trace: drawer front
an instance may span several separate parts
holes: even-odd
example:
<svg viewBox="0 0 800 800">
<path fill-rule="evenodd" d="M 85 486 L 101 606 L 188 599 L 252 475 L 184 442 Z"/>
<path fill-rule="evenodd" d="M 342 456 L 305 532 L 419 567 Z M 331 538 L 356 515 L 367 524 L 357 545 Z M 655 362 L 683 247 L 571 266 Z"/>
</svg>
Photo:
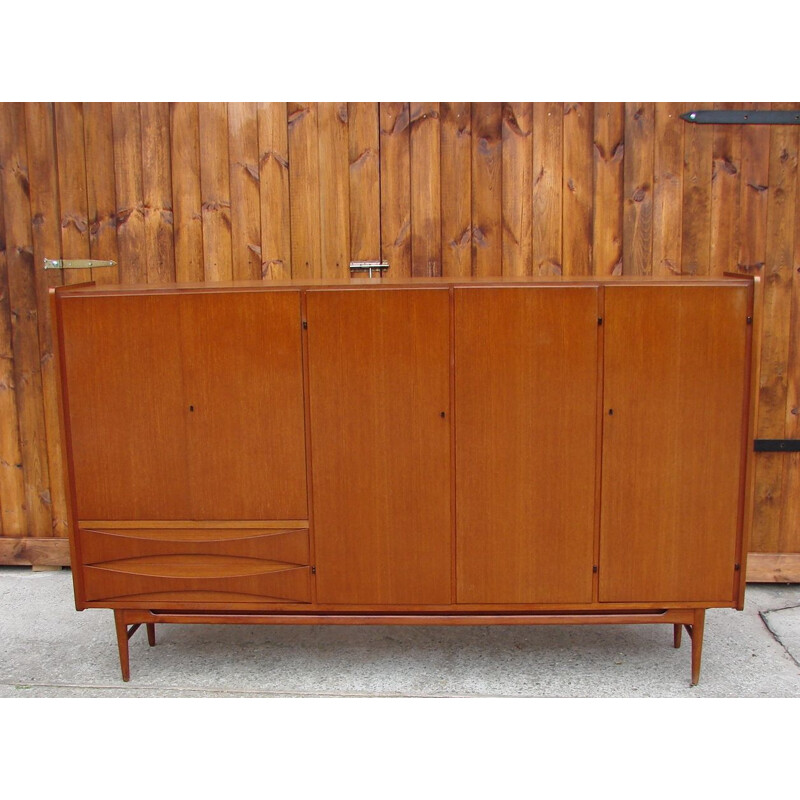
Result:
<svg viewBox="0 0 800 800">
<path fill-rule="evenodd" d="M 307 528 L 116 528 L 80 523 L 79 528 L 83 564 L 100 564 L 104 562 L 149 556 L 186 555 L 229 556 L 265 560 L 271 562 L 304 566 L 309 565 L 309 533 Z"/>
<path fill-rule="evenodd" d="M 107 524 L 80 523 L 79 532 L 86 600 L 90 602 L 104 601 L 234 603 L 311 602 L 309 533 L 307 528 L 285 527 L 213 527 L 137 526 L 133 523 L 123 523 L 119 527 Z"/>
<path fill-rule="evenodd" d="M 201 556 L 168 556 L 106 563 L 102 566 L 87 566 L 83 568 L 86 600 L 90 602 L 107 601 L 132 601 L 165 604 L 169 602 L 228 603 L 309 603 L 311 599 L 309 567 L 272 568 L 247 563 L 248 559 L 208 558 Z"/>
</svg>

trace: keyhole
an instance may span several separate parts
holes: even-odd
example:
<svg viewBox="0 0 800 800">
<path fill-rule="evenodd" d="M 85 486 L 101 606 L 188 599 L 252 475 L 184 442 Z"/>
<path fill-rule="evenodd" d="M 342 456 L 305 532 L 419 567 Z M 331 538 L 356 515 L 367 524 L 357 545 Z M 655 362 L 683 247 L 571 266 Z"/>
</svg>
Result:
<svg viewBox="0 0 800 800">
<path fill-rule="evenodd" d="M 445 411 L 441 411 L 440 414 L 441 418 L 445 418 L 446 414 Z"/>
<path fill-rule="evenodd" d="M 194 407 L 195 406 L 191 405 L 189 407 L 190 412 L 192 412 L 194 411 Z"/>
</svg>

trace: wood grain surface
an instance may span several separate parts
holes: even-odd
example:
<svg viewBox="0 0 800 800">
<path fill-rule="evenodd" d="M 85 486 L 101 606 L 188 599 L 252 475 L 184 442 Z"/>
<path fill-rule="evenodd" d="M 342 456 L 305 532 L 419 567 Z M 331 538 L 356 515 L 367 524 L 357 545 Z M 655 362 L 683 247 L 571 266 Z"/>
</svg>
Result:
<svg viewBox="0 0 800 800">
<path fill-rule="evenodd" d="M 455 290 L 455 351 L 457 575 L 458 601 L 464 603 L 591 602 L 592 596 L 595 484 L 597 392 L 598 289 L 597 288 L 472 288 Z"/>
<path fill-rule="evenodd" d="M 449 294 L 446 289 L 342 292 L 308 292 L 309 375 L 317 594 L 318 602 L 386 604 L 397 603 L 450 603 L 451 583 Z"/>
<path fill-rule="evenodd" d="M 599 595 L 601 601 L 691 600 L 729 600 L 733 597 L 741 472 L 744 468 L 740 438 L 746 408 L 744 400 L 748 303 L 745 287 L 693 287 L 685 285 L 665 288 L 610 286 L 605 289 L 604 407 Z"/>
<path fill-rule="evenodd" d="M 798 419 L 796 408 L 798 314 L 794 312 L 797 254 L 796 131 L 759 125 L 707 126 L 685 124 L 679 113 L 721 103 L 419 103 L 232 103 L 0 103 L 5 158 L 0 196 L 0 344 L 3 349 L 0 395 L 5 423 L 0 438 L 0 536 L 64 536 L 63 472 L 55 426 L 51 336 L 46 294 L 50 286 L 83 281 L 134 283 L 346 275 L 345 261 L 386 258 L 394 275 L 554 275 L 581 270 L 590 252 L 589 273 L 666 276 L 738 269 L 764 278 L 765 308 L 760 430 L 794 438 Z M 796 507 L 800 462 L 792 455 L 759 453 L 752 547 L 759 553 L 800 552 Z M 118 267 L 42 273 L 42 258 L 105 258 L 120 262 Z M 799 103 L 741 103 L 741 108 L 797 107 Z M 12 267 L 22 259 L 31 264 L 21 273 Z M 476 135 L 472 118 L 483 120 Z"/>
</svg>

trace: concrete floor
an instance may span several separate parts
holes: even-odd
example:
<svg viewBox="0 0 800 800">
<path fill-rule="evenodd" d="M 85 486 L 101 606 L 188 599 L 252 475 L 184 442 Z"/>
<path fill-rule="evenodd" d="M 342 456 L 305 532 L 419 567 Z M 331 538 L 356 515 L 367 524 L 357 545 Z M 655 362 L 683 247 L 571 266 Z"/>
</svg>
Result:
<svg viewBox="0 0 800 800">
<path fill-rule="evenodd" d="M 70 570 L 34 572 L 29 568 L 0 566 L 0 697 L 515 697 L 668 697 L 777 698 L 800 697 L 800 586 L 749 585 L 745 611 L 712 610 L 707 614 L 701 684 L 690 688 L 690 643 L 687 636 L 680 650 L 672 648 L 672 625 L 488 627 L 162 625 L 157 627 L 158 646 L 150 649 L 143 628 L 131 640 L 131 683 L 121 682 L 112 612 L 105 610 L 74 611 Z"/>
</svg>

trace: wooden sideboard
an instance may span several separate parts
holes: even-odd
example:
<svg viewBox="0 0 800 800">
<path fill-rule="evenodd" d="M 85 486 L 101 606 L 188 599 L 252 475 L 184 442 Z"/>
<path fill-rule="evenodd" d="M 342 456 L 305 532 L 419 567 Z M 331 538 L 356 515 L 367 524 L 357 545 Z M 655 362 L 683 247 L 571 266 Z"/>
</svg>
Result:
<svg viewBox="0 0 800 800">
<path fill-rule="evenodd" d="M 746 548 L 752 501 L 752 448 L 759 322 L 756 279 L 734 276 L 718 279 L 494 279 L 204 284 L 138 287 L 77 285 L 53 290 L 70 517 L 70 546 L 77 608 L 112 608 L 115 615 L 123 679 L 129 680 L 128 638 L 144 622 L 153 645 L 156 623 L 527 624 L 665 623 L 673 625 L 675 647 L 685 626 L 692 638 L 692 684 L 698 680 L 706 608 L 743 608 Z"/>
</svg>

